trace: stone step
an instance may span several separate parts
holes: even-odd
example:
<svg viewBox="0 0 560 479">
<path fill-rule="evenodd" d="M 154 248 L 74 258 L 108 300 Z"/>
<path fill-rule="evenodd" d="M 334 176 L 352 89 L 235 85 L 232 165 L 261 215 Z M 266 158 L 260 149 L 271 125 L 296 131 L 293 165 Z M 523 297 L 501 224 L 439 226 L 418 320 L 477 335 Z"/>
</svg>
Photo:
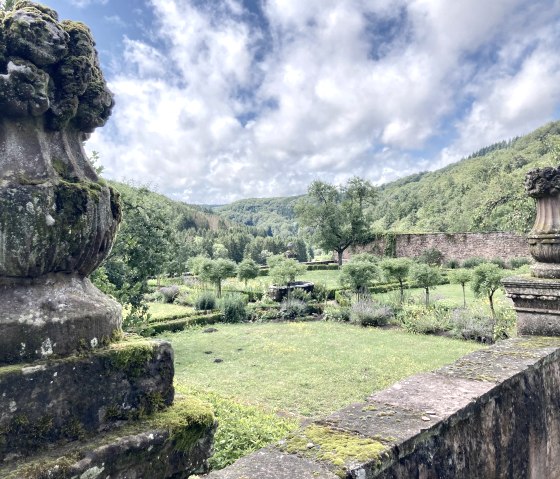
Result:
<svg viewBox="0 0 560 479">
<path fill-rule="evenodd" d="M 217 425 L 210 406 L 196 399 L 188 397 L 178 397 L 173 406 L 146 419 L 124 422 L 118 428 L 60 446 L 52 447 L 34 456 L 0 463 L 0 478 L 5 479 L 146 479 L 188 478 L 192 474 L 207 472 L 207 459 L 211 452 L 214 433 Z"/>
<path fill-rule="evenodd" d="M 127 419 L 139 418 L 171 404 L 174 396 L 173 381 L 173 352 L 169 343 L 160 341 L 150 341 L 136 337 L 132 337 L 103 349 L 92 351 L 82 355 L 27 364 L 0 367 L 0 463 L 11 456 L 24 454 L 60 441 L 67 442 L 110 427 L 114 423 Z"/>
</svg>

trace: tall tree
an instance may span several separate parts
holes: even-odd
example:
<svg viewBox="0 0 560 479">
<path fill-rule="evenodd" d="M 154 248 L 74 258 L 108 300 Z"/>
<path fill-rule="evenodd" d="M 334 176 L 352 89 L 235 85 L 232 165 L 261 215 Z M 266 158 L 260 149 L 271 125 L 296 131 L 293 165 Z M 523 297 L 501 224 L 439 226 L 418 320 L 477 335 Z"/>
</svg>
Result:
<svg viewBox="0 0 560 479">
<path fill-rule="evenodd" d="M 351 246 L 367 242 L 370 238 L 370 227 L 371 220 L 367 208 L 375 203 L 376 191 L 370 181 L 355 177 L 348 181 L 346 185 L 339 187 L 319 181 L 314 181 L 309 187 L 307 196 L 303 197 L 296 205 L 295 210 L 301 224 L 310 228 L 312 232 L 316 243 L 323 249 L 337 252 L 339 265 L 342 265 L 342 259 L 344 251 Z"/>
</svg>

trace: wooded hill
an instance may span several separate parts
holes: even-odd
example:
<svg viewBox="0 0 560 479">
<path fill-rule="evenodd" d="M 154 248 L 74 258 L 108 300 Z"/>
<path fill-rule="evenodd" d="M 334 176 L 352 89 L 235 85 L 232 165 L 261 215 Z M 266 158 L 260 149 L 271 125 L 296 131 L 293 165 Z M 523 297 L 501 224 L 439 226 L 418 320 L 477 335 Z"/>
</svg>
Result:
<svg viewBox="0 0 560 479">
<path fill-rule="evenodd" d="M 381 186 L 378 201 L 373 210 L 374 222 L 372 226 L 374 231 L 415 232 L 470 232 L 499 231 L 526 232 L 531 228 L 534 218 L 534 201 L 526 196 L 524 189 L 524 178 L 527 171 L 535 167 L 556 166 L 560 161 L 560 121 L 550 123 L 527 135 L 488 146 L 458 162 L 436 171 L 415 174 Z M 271 228 L 274 233 L 286 231 L 297 233 L 297 222 L 292 208 L 299 197 L 242 200 L 229 205 L 217 207 L 215 211 L 229 220 L 255 226 Z"/>
</svg>

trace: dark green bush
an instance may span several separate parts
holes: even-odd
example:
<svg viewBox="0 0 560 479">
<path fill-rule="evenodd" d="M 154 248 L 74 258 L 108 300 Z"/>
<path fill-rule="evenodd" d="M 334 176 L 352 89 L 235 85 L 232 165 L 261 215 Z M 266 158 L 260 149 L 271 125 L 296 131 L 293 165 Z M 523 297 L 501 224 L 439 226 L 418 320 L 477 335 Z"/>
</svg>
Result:
<svg viewBox="0 0 560 479">
<path fill-rule="evenodd" d="M 532 264 L 532 262 L 533 262 L 531 258 L 525 258 L 522 257 L 518 258 L 514 258 L 509 261 L 510 267 L 513 269 L 517 269 L 523 266 Z"/>
<path fill-rule="evenodd" d="M 229 323 L 238 323 L 247 320 L 248 314 L 246 304 L 246 300 L 241 294 L 227 294 L 220 300 L 219 305 L 222 312 L 224 322 Z"/>
<path fill-rule="evenodd" d="M 440 266 L 443 261 L 443 253 L 436 248 L 432 247 L 424 250 L 417 259 L 419 262 L 424 263 L 430 265 L 435 265 Z"/>
<path fill-rule="evenodd" d="M 214 293 L 210 291 L 204 291 L 200 292 L 197 296 L 194 305 L 195 309 L 200 310 L 212 310 L 216 308 L 216 297 Z"/>
<path fill-rule="evenodd" d="M 470 269 L 474 268 L 479 265 L 488 261 L 483 258 L 479 257 L 473 257 L 467 259 L 463 261 L 462 267 L 465 268 Z"/>
<path fill-rule="evenodd" d="M 445 267 L 449 269 L 457 269 L 461 266 L 459 261 L 455 259 L 451 259 L 445 263 Z"/>
<path fill-rule="evenodd" d="M 495 258 L 490 260 L 490 263 L 494 264 L 498 266 L 502 269 L 506 269 L 506 263 L 503 259 L 499 258 Z"/>
</svg>

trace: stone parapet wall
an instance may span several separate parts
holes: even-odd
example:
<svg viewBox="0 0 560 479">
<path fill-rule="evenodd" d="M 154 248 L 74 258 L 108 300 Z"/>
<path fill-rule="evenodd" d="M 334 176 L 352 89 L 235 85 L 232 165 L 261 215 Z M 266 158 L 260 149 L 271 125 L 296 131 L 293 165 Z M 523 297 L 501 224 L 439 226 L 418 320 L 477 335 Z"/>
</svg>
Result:
<svg viewBox="0 0 560 479">
<path fill-rule="evenodd" d="M 530 257 L 529 247 L 527 241 L 526 236 L 514 233 L 498 232 L 491 233 L 437 233 L 415 234 L 395 234 L 392 240 L 390 235 L 383 237 L 365 246 L 350 249 L 345 252 L 344 258 L 349 259 L 352 254 L 360 252 L 369 252 L 380 255 L 385 254 L 392 249 L 397 257 L 408 257 L 412 258 L 420 256 L 425 250 L 435 248 L 443 254 L 444 261 L 453 260 L 463 260 L 474 257 L 489 259 L 499 258 L 507 261 L 515 258 Z M 394 241 L 394 246 L 388 245 L 388 241 Z"/>
<path fill-rule="evenodd" d="M 354 404 L 326 418 L 308 425 L 279 443 L 244 458 L 228 468 L 210 474 L 207 479 L 334 479 L 338 477 L 360 479 L 474 479 L 482 478 L 505 479 L 560 479 L 560 338 L 521 337 L 502 342 L 464 357 L 451 365 L 432 372 L 416 375 L 368 398 L 366 402 Z"/>
</svg>

